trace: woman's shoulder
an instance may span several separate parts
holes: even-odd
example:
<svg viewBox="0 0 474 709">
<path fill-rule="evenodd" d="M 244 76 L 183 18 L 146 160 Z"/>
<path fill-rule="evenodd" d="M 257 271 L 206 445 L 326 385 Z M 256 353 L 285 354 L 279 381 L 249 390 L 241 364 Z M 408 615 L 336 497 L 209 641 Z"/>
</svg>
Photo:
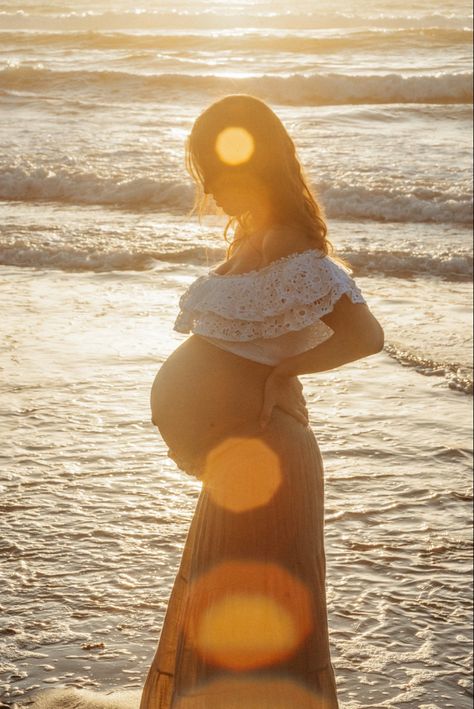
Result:
<svg viewBox="0 0 474 709">
<path fill-rule="evenodd" d="M 314 241 L 303 228 L 297 225 L 287 225 L 276 225 L 270 228 L 265 234 L 262 241 L 262 266 L 266 266 L 285 257 L 302 252 L 306 252 L 315 247 Z"/>
</svg>

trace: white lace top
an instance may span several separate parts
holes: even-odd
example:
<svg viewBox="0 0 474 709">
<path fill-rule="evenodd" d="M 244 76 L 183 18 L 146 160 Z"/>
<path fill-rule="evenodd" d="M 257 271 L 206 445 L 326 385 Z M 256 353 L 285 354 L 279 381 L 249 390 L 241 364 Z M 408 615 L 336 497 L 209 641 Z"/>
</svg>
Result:
<svg viewBox="0 0 474 709">
<path fill-rule="evenodd" d="M 274 366 L 284 359 L 317 346 L 332 336 L 333 330 L 319 318 L 330 312 L 343 294 L 347 294 L 354 303 L 366 303 L 354 281 L 344 268 L 317 249 L 311 249 L 276 260 L 262 269 L 239 274 L 220 274 L 212 271 L 194 281 L 180 299 L 180 312 L 173 327 L 177 332 L 198 334 L 219 347 L 249 359 Z"/>
</svg>

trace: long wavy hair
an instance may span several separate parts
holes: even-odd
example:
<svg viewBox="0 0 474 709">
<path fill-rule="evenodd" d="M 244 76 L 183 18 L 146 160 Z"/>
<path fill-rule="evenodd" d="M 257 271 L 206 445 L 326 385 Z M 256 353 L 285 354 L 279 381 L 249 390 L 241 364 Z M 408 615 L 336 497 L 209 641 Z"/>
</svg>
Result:
<svg viewBox="0 0 474 709">
<path fill-rule="evenodd" d="M 228 127 L 238 127 L 249 133 L 253 140 L 253 152 L 245 164 L 245 172 L 263 184 L 271 205 L 272 220 L 276 225 L 299 226 L 314 242 L 316 247 L 327 255 L 334 255 L 334 248 L 327 236 L 327 227 L 322 209 L 308 183 L 297 156 L 295 146 L 283 124 L 266 103 L 255 97 L 243 94 L 225 96 L 211 105 L 196 119 L 186 144 L 186 166 L 196 185 L 196 192 L 194 210 L 202 214 L 208 211 L 209 204 L 204 189 L 205 181 L 218 174 L 242 171 L 242 166 L 225 165 L 219 157 L 216 150 L 217 137 Z M 227 253 L 228 258 L 237 245 L 252 233 L 252 215 L 248 213 L 229 218 L 224 231 L 224 238 L 229 245 Z"/>
</svg>

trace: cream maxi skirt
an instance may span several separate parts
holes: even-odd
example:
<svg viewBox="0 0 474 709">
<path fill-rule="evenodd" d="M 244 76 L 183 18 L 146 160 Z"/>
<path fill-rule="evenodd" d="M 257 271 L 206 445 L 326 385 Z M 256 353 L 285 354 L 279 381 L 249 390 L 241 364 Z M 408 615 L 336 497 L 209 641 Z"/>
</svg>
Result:
<svg viewBox="0 0 474 709">
<path fill-rule="evenodd" d="M 169 601 L 158 647 L 144 686 L 140 709 L 320 709 L 338 709 L 334 675 L 329 652 L 325 582 L 323 465 L 318 445 L 312 431 L 279 409 L 275 409 L 270 423 L 263 432 L 248 428 L 235 433 L 213 449 L 202 472 L 203 486 L 187 538 L 180 566 Z"/>
</svg>

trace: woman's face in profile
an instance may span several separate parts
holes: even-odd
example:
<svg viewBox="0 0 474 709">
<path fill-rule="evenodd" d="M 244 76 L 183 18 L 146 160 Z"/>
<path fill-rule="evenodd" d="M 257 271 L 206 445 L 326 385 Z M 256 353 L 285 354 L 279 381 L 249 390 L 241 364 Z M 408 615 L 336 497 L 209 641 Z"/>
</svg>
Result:
<svg viewBox="0 0 474 709">
<path fill-rule="evenodd" d="M 221 173 L 204 178 L 204 192 L 211 195 L 216 203 L 224 212 L 230 216 L 238 216 L 249 211 L 249 193 L 248 182 L 243 174 L 233 172 L 223 171 Z"/>
<path fill-rule="evenodd" d="M 237 217 L 249 212 L 254 213 L 261 210 L 268 201 L 268 191 L 262 181 L 248 170 L 224 170 L 219 173 L 204 178 L 203 186 L 205 194 L 210 194 L 218 206 L 228 215 L 232 217 Z"/>
</svg>

